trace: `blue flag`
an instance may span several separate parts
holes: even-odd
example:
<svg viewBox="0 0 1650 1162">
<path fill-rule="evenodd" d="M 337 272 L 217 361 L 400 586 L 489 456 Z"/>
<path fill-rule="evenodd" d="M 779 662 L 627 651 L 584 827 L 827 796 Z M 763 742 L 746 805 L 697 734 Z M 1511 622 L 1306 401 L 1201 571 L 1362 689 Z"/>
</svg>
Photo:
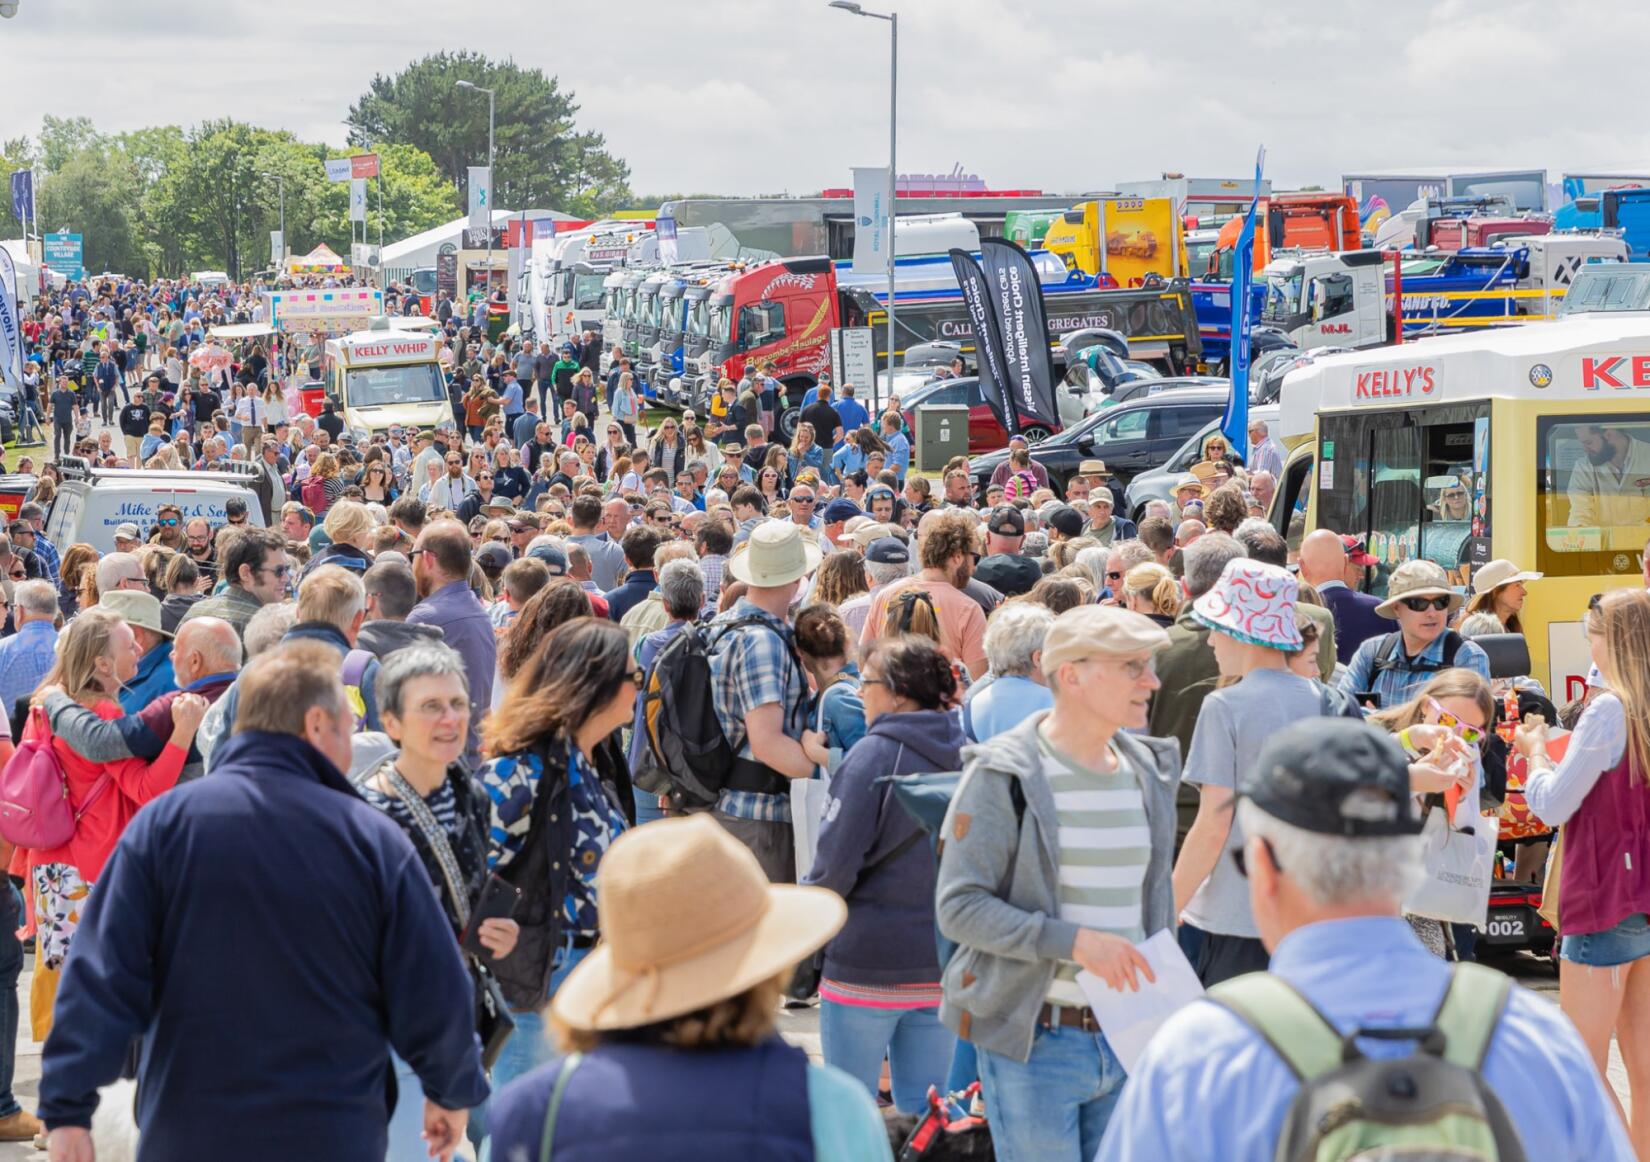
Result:
<svg viewBox="0 0 1650 1162">
<path fill-rule="evenodd" d="M 12 213 L 19 223 L 26 225 L 34 216 L 33 173 L 29 170 L 14 171 L 10 176 Z"/>
<path fill-rule="evenodd" d="M 1231 290 L 1230 394 L 1220 429 L 1234 453 L 1248 460 L 1248 409 L 1251 331 L 1252 322 L 1250 309 L 1255 222 L 1264 164 L 1264 146 L 1257 153 L 1255 172 L 1255 189 L 1233 257 L 1233 276 Z"/>
</svg>

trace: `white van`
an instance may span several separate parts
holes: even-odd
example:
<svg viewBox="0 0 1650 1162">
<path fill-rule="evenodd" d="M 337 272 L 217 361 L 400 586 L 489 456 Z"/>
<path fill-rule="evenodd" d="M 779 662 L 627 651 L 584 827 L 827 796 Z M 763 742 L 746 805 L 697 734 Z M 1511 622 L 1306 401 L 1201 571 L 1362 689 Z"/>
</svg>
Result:
<svg viewBox="0 0 1650 1162">
<path fill-rule="evenodd" d="M 204 516 L 216 529 L 226 524 L 225 502 L 235 496 L 247 501 L 248 524 L 263 527 L 263 510 L 254 487 L 258 472 L 256 466 L 237 464 L 224 471 L 170 471 L 90 468 L 82 458 L 65 457 L 59 464 L 63 477 L 47 517 L 46 536 L 63 550 L 76 543 L 89 543 L 101 554 L 115 551 L 114 529 L 123 523 L 134 523 L 145 541 L 154 530 L 156 509 L 163 504 L 176 504 L 185 520 Z"/>
<path fill-rule="evenodd" d="M 365 446 L 373 433 L 394 427 L 423 428 L 451 422 L 453 414 L 438 356 L 441 342 L 426 329 L 403 329 L 398 318 L 379 318 L 367 329 L 325 341 L 321 368 L 326 397 L 332 400 L 350 432 Z"/>
</svg>

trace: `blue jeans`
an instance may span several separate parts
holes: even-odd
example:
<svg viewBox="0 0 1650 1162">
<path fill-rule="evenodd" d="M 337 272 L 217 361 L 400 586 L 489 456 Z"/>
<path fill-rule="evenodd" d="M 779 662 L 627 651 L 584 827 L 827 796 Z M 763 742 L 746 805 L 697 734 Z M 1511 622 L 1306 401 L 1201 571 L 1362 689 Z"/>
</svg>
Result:
<svg viewBox="0 0 1650 1162">
<path fill-rule="evenodd" d="M 889 1061 L 892 1096 L 900 1113 L 915 1114 L 926 1108 L 927 1089 L 944 1084 L 955 1041 L 954 1035 L 939 1022 L 937 1006 L 917 1009 L 888 1009 L 849 1005 L 822 999 L 820 1006 L 820 1029 L 824 1062 L 843 1070 L 862 1083 L 874 1099 L 877 1094 L 881 1065 L 885 1054 Z"/>
<path fill-rule="evenodd" d="M 1029 1059 L 1023 1063 L 982 1048 L 977 1049 L 980 1073 L 990 1119 L 993 1144 L 998 1162 L 1090 1162 L 1094 1157 L 1127 1077 L 1103 1036 L 1071 1028 L 1037 1028 Z"/>
<path fill-rule="evenodd" d="M 546 1021 L 542 1010 L 513 1013 L 517 1029 L 506 1043 L 491 1072 L 491 1088 L 496 1092 L 510 1081 L 553 1059 L 557 1054 L 548 1034 Z M 588 954 L 589 949 L 568 949 L 563 955 L 561 965 L 552 975 L 548 992 L 551 997 L 570 971 Z"/>
<path fill-rule="evenodd" d="M 636 815 L 636 825 L 640 825 L 667 817 L 665 811 L 658 806 L 658 795 L 633 787 L 633 797 Z"/>
<path fill-rule="evenodd" d="M 13 1093 L 16 1044 L 19 1021 L 19 1006 L 17 986 L 24 958 L 22 946 L 16 935 L 22 911 L 21 895 L 8 881 L 0 893 L 0 1119 L 19 1111 L 21 1107 Z"/>
<path fill-rule="evenodd" d="M 1638 913 L 1629 916 L 1611 928 L 1600 932 L 1561 935 L 1560 959 L 1594 967 L 1614 967 L 1650 956 L 1650 915 Z"/>
<path fill-rule="evenodd" d="M 971 1042 L 958 1037 L 946 1080 L 945 1087 L 947 1093 L 959 1093 L 979 1078 L 977 1052 Z"/>
</svg>

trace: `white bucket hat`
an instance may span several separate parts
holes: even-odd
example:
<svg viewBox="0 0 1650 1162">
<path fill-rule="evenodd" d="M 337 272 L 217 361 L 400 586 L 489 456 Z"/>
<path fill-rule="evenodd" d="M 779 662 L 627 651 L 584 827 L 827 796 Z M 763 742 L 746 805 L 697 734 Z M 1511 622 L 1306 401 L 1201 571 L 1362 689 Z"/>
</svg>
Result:
<svg viewBox="0 0 1650 1162">
<path fill-rule="evenodd" d="M 737 580 L 758 588 L 776 588 L 801 579 L 819 568 L 821 552 L 817 545 L 807 541 L 793 522 L 768 520 L 759 524 L 752 530 L 745 549 L 730 560 L 727 568 Z"/>
<path fill-rule="evenodd" d="M 1496 559 L 1480 567 L 1472 578 L 1472 590 L 1475 595 L 1483 595 L 1503 586 L 1515 583 L 1527 583 L 1543 579 L 1544 574 L 1540 572 L 1522 571 L 1512 561 L 1505 559 Z"/>
</svg>

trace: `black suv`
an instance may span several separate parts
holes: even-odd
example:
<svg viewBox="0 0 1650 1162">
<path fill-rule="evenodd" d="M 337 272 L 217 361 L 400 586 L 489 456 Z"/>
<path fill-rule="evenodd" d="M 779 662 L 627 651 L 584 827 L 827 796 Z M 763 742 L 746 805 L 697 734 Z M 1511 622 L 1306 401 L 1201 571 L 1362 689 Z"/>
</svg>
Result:
<svg viewBox="0 0 1650 1162">
<path fill-rule="evenodd" d="M 1183 388 L 1147 395 L 1108 407 L 1030 449 L 1031 458 L 1046 469 L 1051 487 L 1063 497 L 1065 484 L 1085 459 L 1101 460 L 1121 485 L 1137 474 L 1160 466 L 1190 437 L 1223 415 L 1229 393 L 1226 389 Z M 977 494 L 983 501 L 985 489 L 997 467 L 1008 459 L 1006 449 L 971 459 L 970 472 Z"/>
</svg>

